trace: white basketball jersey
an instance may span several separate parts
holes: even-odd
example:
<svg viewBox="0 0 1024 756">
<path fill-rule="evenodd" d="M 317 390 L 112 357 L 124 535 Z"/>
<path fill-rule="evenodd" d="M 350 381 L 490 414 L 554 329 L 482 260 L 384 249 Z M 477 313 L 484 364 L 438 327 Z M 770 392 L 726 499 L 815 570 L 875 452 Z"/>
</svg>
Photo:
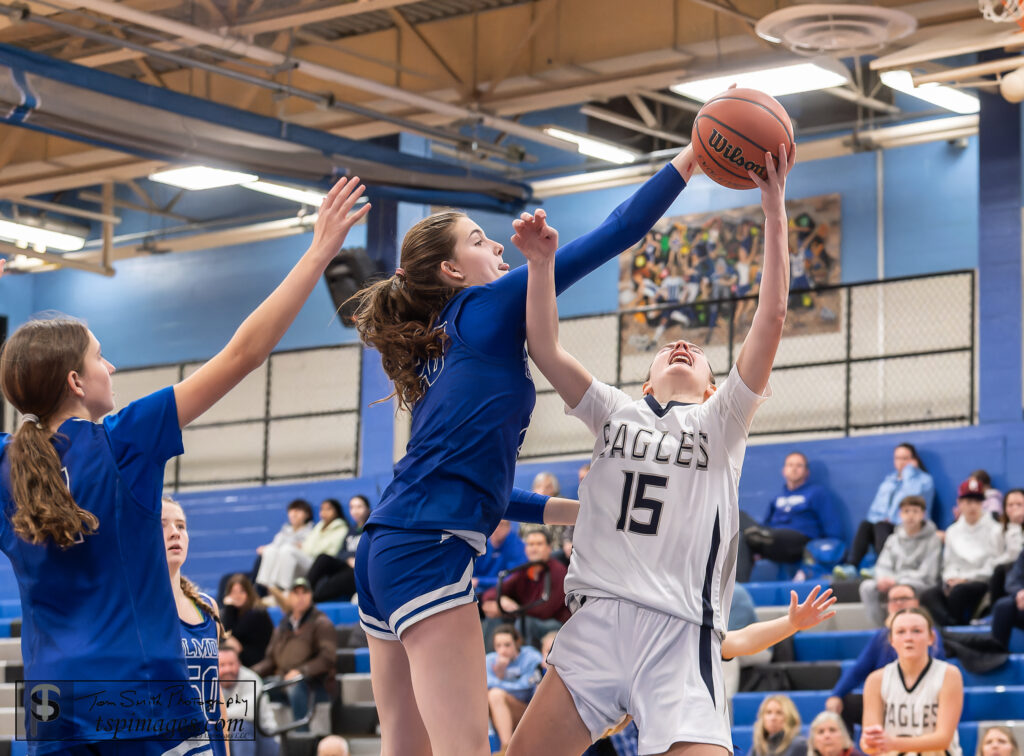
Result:
<svg viewBox="0 0 1024 756">
<path fill-rule="evenodd" d="M 881 688 L 884 710 L 883 726 L 887 733 L 898 736 L 914 736 L 931 733 L 936 729 L 940 694 L 948 663 L 941 660 L 931 659 L 924 672 L 911 688 L 907 689 L 897 661 L 884 666 Z M 946 753 L 950 756 L 961 756 L 961 750 L 956 731 Z M 943 752 L 926 752 L 932 754 Z"/>
<path fill-rule="evenodd" d="M 733 590 L 738 532 L 738 486 L 750 423 L 757 408 L 771 393 L 759 396 L 746 387 L 734 367 L 723 386 L 702 405 L 671 402 L 663 408 L 650 395 L 637 402 L 619 390 L 595 380 L 577 407 L 566 412 L 582 420 L 596 437 L 591 468 L 580 489 L 581 506 L 573 538 L 573 553 L 565 583 L 566 594 L 619 598 L 725 632 Z"/>
</svg>

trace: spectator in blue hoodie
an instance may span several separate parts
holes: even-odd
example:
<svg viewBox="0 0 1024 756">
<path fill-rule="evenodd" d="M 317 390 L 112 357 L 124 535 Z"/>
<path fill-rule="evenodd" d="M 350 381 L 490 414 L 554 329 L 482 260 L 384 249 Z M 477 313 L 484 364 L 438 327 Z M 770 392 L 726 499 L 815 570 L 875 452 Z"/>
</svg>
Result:
<svg viewBox="0 0 1024 756">
<path fill-rule="evenodd" d="M 883 545 L 900 521 L 899 511 L 900 503 L 908 496 L 921 496 L 927 504 L 926 513 L 933 511 L 935 491 L 933 479 L 928 473 L 914 446 L 909 443 L 902 443 L 894 449 L 894 471 L 885 477 L 878 489 L 864 520 L 860 522 L 847 556 L 847 564 L 836 567 L 836 576 L 842 579 L 850 579 L 873 545 L 876 555 L 881 553 Z"/>
<path fill-rule="evenodd" d="M 501 520 L 487 541 L 485 554 L 477 558 L 474 567 L 473 586 L 480 594 L 496 585 L 499 572 L 524 564 L 527 560 L 523 541 L 508 520 Z"/>
<path fill-rule="evenodd" d="M 503 749 L 507 746 L 515 729 L 522 717 L 538 683 L 537 671 L 542 661 L 541 653 L 535 647 L 522 645 L 522 638 L 514 626 L 506 624 L 497 627 L 492 636 L 493 652 L 486 654 L 486 665 L 488 697 L 491 720 Z"/>
<path fill-rule="evenodd" d="M 809 482 L 809 468 L 806 456 L 796 450 L 786 456 L 782 470 L 784 484 L 780 493 L 769 505 L 760 525 L 744 528 L 744 541 L 752 554 L 780 563 L 798 563 L 802 560 L 805 546 L 809 541 L 819 538 L 843 538 L 842 518 L 831 496 L 822 486 Z M 737 574 L 737 580 L 746 581 L 749 575 Z"/>
<path fill-rule="evenodd" d="M 841 714 L 851 733 L 855 724 L 859 726 L 862 713 L 862 695 L 853 691 L 861 688 L 870 673 L 896 660 L 896 652 L 890 641 L 888 626 L 894 614 L 901 609 L 916 608 L 920 605 L 916 589 L 909 585 L 897 584 L 888 589 L 886 626 L 878 630 L 857 658 L 853 666 L 846 668 L 826 700 L 826 709 Z M 935 642 L 931 649 L 932 658 L 945 660 L 944 650 L 940 633 L 935 633 Z"/>
</svg>

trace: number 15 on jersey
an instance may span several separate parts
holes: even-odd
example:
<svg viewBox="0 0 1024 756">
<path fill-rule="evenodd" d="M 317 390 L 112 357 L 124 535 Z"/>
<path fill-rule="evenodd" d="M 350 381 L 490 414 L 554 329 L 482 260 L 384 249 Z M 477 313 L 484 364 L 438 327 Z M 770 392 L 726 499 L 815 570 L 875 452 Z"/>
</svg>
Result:
<svg viewBox="0 0 1024 756">
<path fill-rule="evenodd" d="M 630 472 L 624 472 L 624 482 L 621 501 L 621 510 L 615 529 L 643 535 L 657 535 L 664 501 L 648 497 L 648 489 L 667 488 L 668 478 L 664 476 Z M 649 517 L 637 519 L 637 510 L 646 510 L 650 512 Z"/>
</svg>

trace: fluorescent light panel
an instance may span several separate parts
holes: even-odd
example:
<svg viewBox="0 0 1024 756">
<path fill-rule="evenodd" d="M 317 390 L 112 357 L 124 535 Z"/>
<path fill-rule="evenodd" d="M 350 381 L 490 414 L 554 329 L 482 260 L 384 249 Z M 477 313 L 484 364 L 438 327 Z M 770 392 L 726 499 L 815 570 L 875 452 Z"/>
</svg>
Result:
<svg viewBox="0 0 1024 756">
<path fill-rule="evenodd" d="M 618 164 L 632 163 L 638 157 L 638 153 L 621 147 L 574 132 L 554 127 L 546 127 L 542 130 L 549 135 L 562 140 L 577 144 L 579 153 Z"/>
<path fill-rule="evenodd" d="M 150 175 L 149 178 L 154 181 L 189 190 L 199 190 L 247 184 L 257 181 L 259 177 L 257 175 L 203 166 L 188 166 L 160 171 Z"/>
<path fill-rule="evenodd" d="M 980 112 L 980 102 L 978 98 L 966 92 L 948 87 L 935 82 L 914 86 L 911 72 L 903 70 L 881 72 L 880 79 L 887 86 L 893 89 L 954 112 L 964 114 L 973 114 Z"/>
<path fill-rule="evenodd" d="M 804 62 L 793 64 L 717 76 L 680 83 L 669 87 L 672 91 L 698 101 L 704 102 L 723 92 L 733 84 L 743 88 L 753 88 L 774 96 L 825 89 L 844 85 L 849 81 L 849 77 L 840 71 L 812 62 Z"/>
<path fill-rule="evenodd" d="M 251 183 L 243 184 L 244 188 L 303 204 L 316 207 L 320 205 L 327 193 L 260 180 Z"/>
<path fill-rule="evenodd" d="M 79 236 L 21 223 L 0 219 L 0 239 L 8 241 L 24 248 L 31 246 L 38 251 L 43 251 L 48 248 L 64 251 L 78 251 L 84 246 L 85 238 Z"/>
</svg>

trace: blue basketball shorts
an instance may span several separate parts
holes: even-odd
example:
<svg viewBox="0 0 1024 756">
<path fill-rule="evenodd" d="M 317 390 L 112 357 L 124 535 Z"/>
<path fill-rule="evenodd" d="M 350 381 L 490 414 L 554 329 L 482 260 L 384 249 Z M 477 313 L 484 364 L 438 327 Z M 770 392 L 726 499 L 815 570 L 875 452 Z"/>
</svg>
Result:
<svg viewBox="0 0 1024 756">
<path fill-rule="evenodd" d="M 361 625 L 367 634 L 385 640 L 400 640 L 403 631 L 419 621 L 449 609 L 476 601 L 472 581 L 476 551 L 464 540 L 448 532 L 408 530 L 377 525 L 368 528 L 360 539 L 356 555 L 355 575 Z"/>
</svg>

